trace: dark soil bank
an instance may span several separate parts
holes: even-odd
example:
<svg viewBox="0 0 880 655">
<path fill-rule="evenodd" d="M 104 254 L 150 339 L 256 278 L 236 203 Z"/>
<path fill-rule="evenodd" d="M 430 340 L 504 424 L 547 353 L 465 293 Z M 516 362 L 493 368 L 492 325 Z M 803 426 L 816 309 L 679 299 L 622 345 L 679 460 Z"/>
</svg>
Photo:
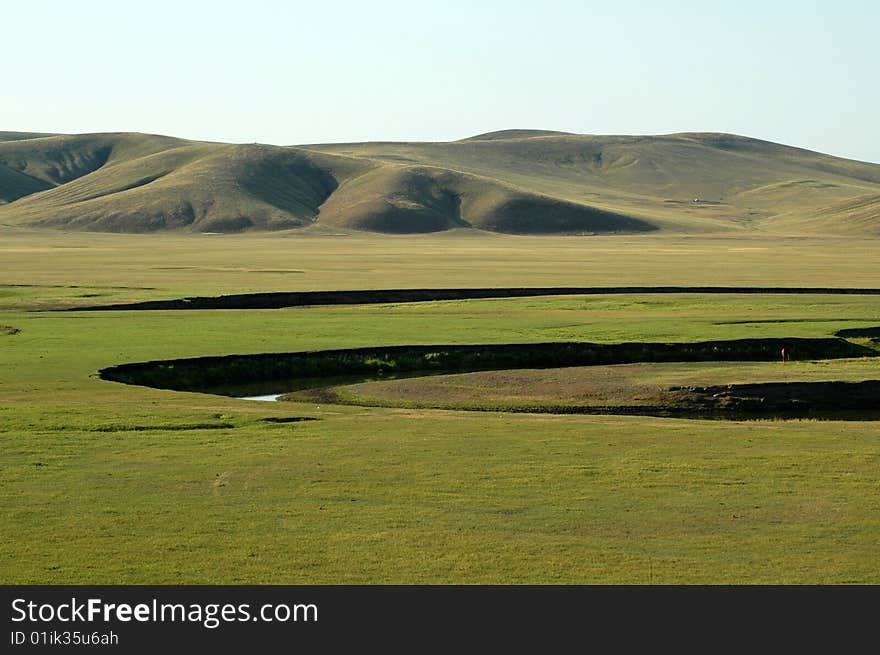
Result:
<svg viewBox="0 0 880 655">
<path fill-rule="evenodd" d="M 244 384 L 303 380 L 302 388 L 324 388 L 344 378 L 347 383 L 389 377 L 525 368 L 542 368 L 646 362 L 717 361 L 775 361 L 784 347 L 798 359 L 831 359 L 878 355 L 874 350 L 837 338 L 812 339 L 794 338 L 786 339 L 750 339 L 688 343 L 632 343 L 610 344 L 580 343 L 402 346 L 193 358 L 126 364 L 100 370 L 101 379 L 165 389 L 237 395 L 229 389 Z M 773 383 L 705 387 L 684 387 L 671 390 L 676 398 L 667 404 L 654 406 L 562 407 L 516 407 L 505 411 L 604 414 L 629 414 L 693 418 L 832 418 L 870 420 L 880 418 L 880 381 L 861 382 Z"/>
<path fill-rule="evenodd" d="M 839 336 L 845 338 L 864 338 L 869 339 L 873 342 L 880 342 L 880 327 L 867 327 L 865 328 L 850 328 L 841 330 L 836 333 Z"/>
<path fill-rule="evenodd" d="M 797 287 L 736 287 L 680 286 L 634 287 L 582 287 L 423 289 L 334 291 L 286 292 L 242 294 L 211 297 L 195 297 L 134 303 L 91 306 L 62 310 L 67 311 L 239 309 L 273 309 L 312 305 L 380 304 L 454 300 L 572 295 L 653 294 L 695 293 L 710 294 L 785 294 L 880 295 L 880 289 Z"/>
<path fill-rule="evenodd" d="M 101 379 L 165 389 L 211 392 L 228 385 L 237 385 L 275 380 L 312 379 L 311 387 L 326 386 L 328 378 L 338 377 L 370 379 L 416 372 L 426 374 L 525 368 L 558 368 L 572 366 L 648 362 L 713 361 L 777 361 L 784 346 L 798 359 L 824 359 L 875 356 L 876 351 L 838 338 L 792 338 L 787 339 L 748 339 L 686 343 L 637 343 L 603 344 L 580 342 L 485 345 L 439 345 L 397 346 L 286 353 L 271 353 L 168 360 L 126 364 L 104 369 L 99 372 Z"/>
<path fill-rule="evenodd" d="M 686 414 L 731 417 L 831 418 L 875 420 L 880 419 L 880 381 L 873 380 L 860 382 L 836 382 L 774 383 L 746 384 L 703 387 L 688 387 L 674 390 L 682 394 L 681 411 Z"/>
</svg>

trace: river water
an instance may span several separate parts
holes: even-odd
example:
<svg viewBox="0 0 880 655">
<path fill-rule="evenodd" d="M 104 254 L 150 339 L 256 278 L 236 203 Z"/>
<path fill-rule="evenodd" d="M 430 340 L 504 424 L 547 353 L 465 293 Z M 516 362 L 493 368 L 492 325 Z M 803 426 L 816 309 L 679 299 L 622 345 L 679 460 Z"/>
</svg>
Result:
<svg viewBox="0 0 880 655">
<path fill-rule="evenodd" d="M 254 396 L 240 397 L 237 399 L 244 400 L 262 401 L 273 402 L 278 401 L 282 394 L 272 394 L 268 395 L 260 395 Z"/>
</svg>

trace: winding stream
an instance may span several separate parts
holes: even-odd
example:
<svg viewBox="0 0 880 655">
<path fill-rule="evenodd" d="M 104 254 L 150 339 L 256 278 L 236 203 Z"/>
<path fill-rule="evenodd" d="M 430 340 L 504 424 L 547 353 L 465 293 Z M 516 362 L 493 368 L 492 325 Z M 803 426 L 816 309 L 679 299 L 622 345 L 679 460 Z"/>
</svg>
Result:
<svg viewBox="0 0 880 655">
<path fill-rule="evenodd" d="M 262 402 L 275 402 L 288 393 L 310 391 L 308 398 L 328 403 L 363 404 L 341 396 L 333 388 L 363 382 L 459 373 L 521 369 L 547 369 L 618 364 L 674 362 L 778 362 L 782 349 L 795 353 L 798 359 L 811 360 L 878 357 L 878 350 L 839 338 L 769 338 L 685 343 L 641 343 L 601 344 L 582 342 L 458 345 L 411 345 L 285 353 L 269 353 L 156 361 L 121 365 L 99 371 L 101 379 L 163 389 L 209 393 Z M 826 418 L 832 415 L 872 421 L 880 412 L 880 383 L 871 380 L 860 383 L 837 382 L 735 385 L 685 389 L 672 404 L 649 406 L 593 406 L 548 404 L 525 407 L 472 406 L 459 408 L 498 411 L 538 411 L 554 413 L 598 413 L 677 416 L 689 418 L 800 417 Z M 419 406 L 435 407 L 429 401 Z"/>
</svg>

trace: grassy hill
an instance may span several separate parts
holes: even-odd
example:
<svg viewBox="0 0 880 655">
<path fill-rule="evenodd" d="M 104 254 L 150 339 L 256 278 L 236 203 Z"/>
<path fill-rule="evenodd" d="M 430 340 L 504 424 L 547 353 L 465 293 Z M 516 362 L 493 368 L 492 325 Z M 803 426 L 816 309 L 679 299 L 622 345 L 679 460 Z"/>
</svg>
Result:
<svg viewBox="0 0 880 655">
<path fill-rule="evenodd" d="M 452 142 L 323 144 L 292 147 L 196 142 L 162 136 L 126 133 L 74 135 L 0 133 L 0 224 L 118 232 L 147 232 L 170 229 L 203 232 L 288 229 L 317 225 L 336 230 L 363 230 L 384 233 L 419 233 L 464 228 L 519 234 L 587 234 L 661 231 L 686 233 L 761 231 L 770 233 L 880 235 L 880 166 L 734 135 L 695 133 L 654 136 L 593 136 L 534 130 L 505 130 Z"/>
</svg>

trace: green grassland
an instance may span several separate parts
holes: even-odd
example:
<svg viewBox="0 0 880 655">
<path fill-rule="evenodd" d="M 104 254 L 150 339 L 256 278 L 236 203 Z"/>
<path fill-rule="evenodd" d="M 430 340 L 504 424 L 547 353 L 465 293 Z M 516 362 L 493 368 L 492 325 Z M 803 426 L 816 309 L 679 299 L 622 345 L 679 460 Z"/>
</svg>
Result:
<svg viewBox="0 0 880 655">
<path fill-rule="evenodd" d="M 114 364 L 179 357 L 401 344 L 590 341 L 690 341 L 755 337 L 825 337 L 841 329 L 880 326 L 880 297 L 768 295 L 579 296 L 259 310 L 58 312 L 45 310 L 113 301 L 268 290 L 592 284 L 732 284 L 880 287 L 876 242 L 864 239 L 788 239 L 655 236 L 577 239 L 451 233 L 425 237 L 238 235 L 90 235 L 8 229 L 0 232 L 0 326 L 0 358 L 0 580 L 7 583 L 228 583 L 596 582 L 601 583 L 880 582 L 875 546 L 880 535 L 880 432 L 875 421 L 706 421 L 617 416 L 564 416 L 242 401 L 214 395 L 165 391 L 101 381 L 95 372 Z M 867 359 L 833 364 L 834 378 L 878 378 Z M 263 419 L 299 417 L 319 420 L 278 424 Z"/>
<path fill-rule="evenodd" d="M 62 135 L 0 133 L 0 225 L 112 232 L 178 231 L 224 233 L 252 230 L 310 230 L 322 233 L 376 232 L 390 234 L 426 233 L 460 229 L 518 234 L 632 234 L 658 231 L 682 234 L 880 235 L 880 166 L 730 134 L 690 133 L 655 136 L 599 136 L 510 129 L 448 143 L 374 143 L 279 146 L 198 142 L 156 135 L 125 133 Z"/>
</svg>

